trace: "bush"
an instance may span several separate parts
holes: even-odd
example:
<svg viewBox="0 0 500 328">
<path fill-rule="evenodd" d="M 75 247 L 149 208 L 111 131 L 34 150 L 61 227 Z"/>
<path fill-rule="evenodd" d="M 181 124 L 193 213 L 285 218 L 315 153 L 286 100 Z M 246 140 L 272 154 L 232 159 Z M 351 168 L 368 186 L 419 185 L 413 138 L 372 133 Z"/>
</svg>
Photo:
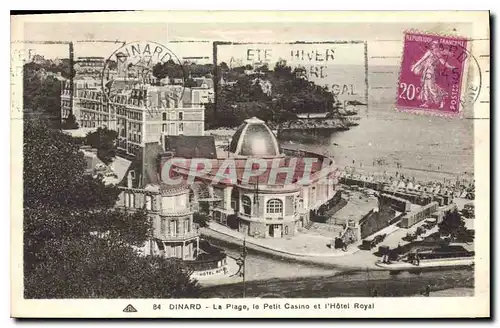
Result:
<svg viewBox="0 0 500 328">
<path fill-rule="evenodd" d="M 209 216 L 207 214 L 198 212 L 195 212 L 193 215 L 193 222 L 197 224 L 198 224 L 199 227 L 207 227 L 210 220 Z"/>
</svg>

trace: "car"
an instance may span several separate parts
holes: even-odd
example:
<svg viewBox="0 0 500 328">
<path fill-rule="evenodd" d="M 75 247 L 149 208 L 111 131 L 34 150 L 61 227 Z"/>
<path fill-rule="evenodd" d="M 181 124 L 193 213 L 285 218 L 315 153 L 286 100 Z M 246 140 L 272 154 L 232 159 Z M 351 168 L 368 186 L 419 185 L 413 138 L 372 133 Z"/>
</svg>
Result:
<svg viewBox="0 0 500 328">
<path fill-rule="evenodd" d="M 361 245 L 361 249 L 367 250 L 371 250 L 375 245 L 373 240 L 371 239 L 364 239 Z"/>
<path fill-rule="evenodd" d="M 414 233 L 408 232 L 405 237 L 401 238 L 405 241 L 406 241 L 410 242 L 413 241 L 417 239 L 417 237 L 416 233 L 412 232 Z"/>
<path fill-rule="evenodd" d="M 474 209 L 475 207 L 473 202 L 471 202 L 466 204 L 465 204 L 463 209 L 462 212 L 463 216 L 464 216 L 467 218 L 474 218 Z"/>
<path fill-rule="evenodd" d="M 384 234 L 381 234 L 374 237 L 374 241 L 377 245 L 378 244 L 383 241 L 386 237 L 388 235 Z"/>
</svg>

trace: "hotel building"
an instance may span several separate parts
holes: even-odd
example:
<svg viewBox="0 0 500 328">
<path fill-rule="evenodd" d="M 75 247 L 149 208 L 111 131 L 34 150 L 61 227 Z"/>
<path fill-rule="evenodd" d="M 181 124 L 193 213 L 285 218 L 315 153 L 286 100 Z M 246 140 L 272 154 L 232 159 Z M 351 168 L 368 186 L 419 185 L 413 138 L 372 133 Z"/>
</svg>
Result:
<svg viewBox="0 0 500 328">
<path fill-rule="evenodd" d="M 105 127 L 118 131 L 118 149 L 128 155 L 137 155 L 140 148 L 144 147 L 147 142 L 158 142 L 163 145 L 165 141 L 165 136 L 179 135 L 194 136 L 204 136 L 204 105 L 214 100 L 212 79 L 205 79 L 197 82 L 197 86 L 189 88 L 179 85 L 160 85 L 139 83 L 138 79 L 122 79 L 118 77 L 113 80 L 113 94 L 108 97 L 102 94 L 101 80 L 91 76 L 81 76 L 74 79 L 73 113 L 80 128 L 92 128 Z M 64 122 L 71 112 L 71 94 L 69 82 L 65 82 L 61 92 L 61 118 Z"/>
</svg>

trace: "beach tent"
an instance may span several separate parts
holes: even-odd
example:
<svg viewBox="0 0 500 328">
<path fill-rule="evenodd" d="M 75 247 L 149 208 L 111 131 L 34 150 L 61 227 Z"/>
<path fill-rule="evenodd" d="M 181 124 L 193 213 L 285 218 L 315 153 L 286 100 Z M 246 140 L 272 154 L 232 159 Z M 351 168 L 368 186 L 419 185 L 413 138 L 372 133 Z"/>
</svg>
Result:
<svg viewBox="0 0 500 328">
<path fill-rule="evenodd" d="M 409 182 L 407 186 L 407 189 L 414 189 L 414 187 L 412 183 L 413 182 Z"/>
<path fill-rule="evenodd" d="M 398 186 L 398 188 L 403 188 L 403 190 L 406 186 L 404 182 L 402 181 L 401 181 Z"/>
</svg>

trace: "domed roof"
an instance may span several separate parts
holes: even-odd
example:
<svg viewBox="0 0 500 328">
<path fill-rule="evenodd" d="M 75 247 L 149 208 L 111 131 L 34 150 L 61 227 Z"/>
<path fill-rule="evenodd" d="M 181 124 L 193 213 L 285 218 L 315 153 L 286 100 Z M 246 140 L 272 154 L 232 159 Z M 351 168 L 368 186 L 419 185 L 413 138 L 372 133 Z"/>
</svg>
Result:
<svg viewBox="0 0 500 328">
<path fill-rule="evenodd" d="M 240 156 L 260 157 L 279 156 L 280 154 L 280 150 L 279 145 L 275 136 L 268 126 L 261 120 L 255 117 L 248 119 L 237 129 L 232 138 L 229 148 L 230 152 Z"/>
</svg>

